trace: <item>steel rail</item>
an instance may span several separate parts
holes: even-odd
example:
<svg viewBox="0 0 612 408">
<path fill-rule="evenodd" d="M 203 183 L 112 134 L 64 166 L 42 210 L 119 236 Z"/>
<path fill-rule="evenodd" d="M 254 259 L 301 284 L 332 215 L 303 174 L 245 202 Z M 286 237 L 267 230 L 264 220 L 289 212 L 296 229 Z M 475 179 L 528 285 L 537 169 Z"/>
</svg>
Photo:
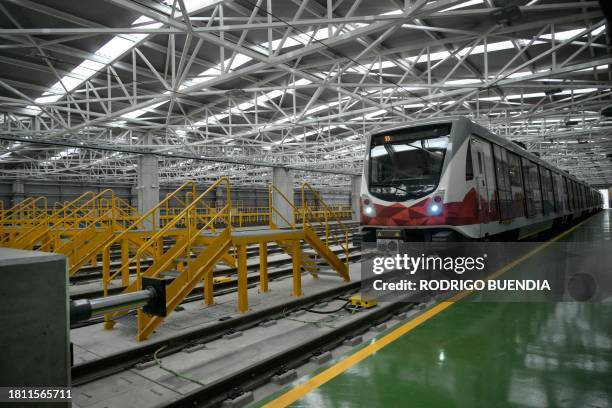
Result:
<svg viewBox="0 0 612 408">
<path fill-rule="evenodd" d="M 214 324 L 185 332 L 171 338 L 154 340 L 130 349 L 121 351 L 101 358 L 72 366 L 72 385 L 82 385 L 118 372 L 124 371 L 139 363 L 151 361 L 155 352 L 164 346 L 164 351 L 157 354 L 161 357 L 175 353 L 194 343 L 208 342 L 218 338 L 229 332 L 245 330 L 255 326 L 264 321 L 280 317 L 292 311 L 319 303 L 359 289 L 362 281 L 355 281 L 308 296 L 304 296 L 288 302 L 221 321 Z"/>
<path fill-rule="evenodd" d="M 161 404 L 160 407 L 202 407 L 217 406 L 225 400 L 233 396 L 239 391 L 251 390 L 267 383 L 270 378 L 276 374 L 280 368 L 289 369 L 298 367 L 317 353 L 333 349 L 342 344 L 346 339 L 360 334 L 372 327 L 415 305 L 402 300 L 396 302 L 377 306 L 374 310 L 335 328 L 313 339 L 307 340 L 291 348 L 257 362 L 237 372 L 198 388 L 191 392 L 170 402 Z"/>
</svg>

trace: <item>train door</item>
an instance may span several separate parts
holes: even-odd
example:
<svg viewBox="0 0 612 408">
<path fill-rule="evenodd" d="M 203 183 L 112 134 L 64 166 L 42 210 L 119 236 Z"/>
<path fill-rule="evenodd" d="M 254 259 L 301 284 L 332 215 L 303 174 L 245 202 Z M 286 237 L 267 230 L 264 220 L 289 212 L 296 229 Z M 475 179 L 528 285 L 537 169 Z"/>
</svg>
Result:
<svg viewBox="0 0 612 408">
<path fill-rule="evenodd" d="M 491 147 L 490 143 L 484 141 L 472 136 L 471 140 L 472 158 L 474 165 L 474 172 L 479 200 L 479 207 L 481 223 L 487 223 L 497 219 L 497 206 L 494 200 L 495 185 L 493 163 Z"/>
</svg>

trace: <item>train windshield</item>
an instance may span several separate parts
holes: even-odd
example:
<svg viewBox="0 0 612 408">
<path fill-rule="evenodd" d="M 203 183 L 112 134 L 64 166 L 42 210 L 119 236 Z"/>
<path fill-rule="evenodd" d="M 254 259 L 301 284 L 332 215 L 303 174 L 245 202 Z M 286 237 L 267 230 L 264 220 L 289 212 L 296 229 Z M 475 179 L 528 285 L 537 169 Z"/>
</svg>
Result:
<svg viewBox="0 0 612 408">
<path fill-rule="evenodd" d="M 434 191 L 439 183 L 444 158 L 449 141 L 450 125 L 438 125 L 431 127 L 413 128 L 391 134 L 373 136 L 371 144 L 369 170 L 369 190 L 372 195 L 387 201 L 403 201 L 420 198 Z"/>
</svg>

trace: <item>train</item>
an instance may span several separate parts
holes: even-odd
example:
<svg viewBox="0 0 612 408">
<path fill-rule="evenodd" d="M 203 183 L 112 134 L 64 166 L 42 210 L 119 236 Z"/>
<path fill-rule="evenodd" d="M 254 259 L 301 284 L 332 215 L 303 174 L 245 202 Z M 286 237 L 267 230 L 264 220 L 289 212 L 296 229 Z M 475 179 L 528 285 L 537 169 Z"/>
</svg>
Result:
<svg viewBox="0 0 612 408">
<path fill-rule="evenodd" d="M 360 233 L 362 241 L 373 242 L 379 239 L 396 239 L 406 241 L 521 240 L 538 234 L 561 224 L 566 224 L 603 208 L 603 196 L 586 183 L 548 163 L 525 149 L 524 145 L 499 136 L 464 116 L 405 126 L 390 128 L 368 134 L 360 194 Z"/>
</svg>

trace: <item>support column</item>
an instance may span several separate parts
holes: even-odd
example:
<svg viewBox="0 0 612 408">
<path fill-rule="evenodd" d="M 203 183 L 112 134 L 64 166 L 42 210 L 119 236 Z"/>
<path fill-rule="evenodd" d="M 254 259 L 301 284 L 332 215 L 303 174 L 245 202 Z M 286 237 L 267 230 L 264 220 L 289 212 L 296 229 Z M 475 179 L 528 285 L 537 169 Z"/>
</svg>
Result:
<svg viewBox="0 0 612 408">
<path fill-rule="evenodd" d="M 351 198 L 350 198 L 352 213 L 352 221 L 360 221 L 360 205 L 361 183 L 361 176 L 351 176 Z"/>
<path fill-rule="evenodd" d="M 249 309 L 248 304 L 248 288 L 247 265 L 246 244 L 241 244 L 237 246 L 237 275 L 238 297 L 238 312 L 243 313 L 248 312 Z"/>
<path fill-rule="evenodd" d="M 23 181 L 19 180 L 15 180 L 12 185 L 12 195 L 13 193 L 12 201 L 12 205 L 14 205 L 24 200 L 25 196 L 24 184 Z"/>
<path fill-rule="evenodd" d="M 292 269 L 293 281 L 292 290 L 292 294 L 294 297 L 298 297 L 302 296 L 301 277 L 301 273 L 302 261 L 301 257 L 302 253 L 301 250 L 300 239 L 292 241 L 291 245 Z"/>
<path fill-rule="evenodd" d="M 226 205 L 226 193 L 225 189 L 223 185 L 219 185 L 214 191 L 215 201 L 214 207 L 221 208 Z"/>
<path fill-rule="evenodd" d="M 159 201 L 159 181 L 158 160 L 157 156 L 150 154 L 140 155 L 138 162 L 138 183 L 137 187 L 138 199 L 138 209 L 141 215 L 152 209 Z M 148 145 L 152 144 L 151 135 L 145 136 L 145 144 Z M 159 226 L 159 213 L 155 213 L 155 227 Z M 152 228 L 154 225 L 145 225 L 146 228 Z"/>
<path fill-rule="evenodd" d="M 268 292 L 268 262 L 267 241 L 261 241 L 259 244 L 259 251 L 260 273 L 260 292 Z"/>
<path fill-rule="evenodd" d="M 278 227 L 283 228 L 289 227 L 294 221 L 294 217 L 292 205 L 294 205 L 294 189 L 293 174 L 290 170 L 283 168 L 273 168 L 273 185 L 286 197 L 282 197 L 278 191 L 273 192 L 271 205 L 273 205 L 275 210 L 272 215 L 272 220 Z"/>
<path fill-rule="evenodd" d="M 203 281 L 204 289 L 204 304 L 208 306 L 214 305 L 214 283 L 213 270 L 214 269 L 210 268 L 204 272 L 204 277 Z"/>
</svg>

